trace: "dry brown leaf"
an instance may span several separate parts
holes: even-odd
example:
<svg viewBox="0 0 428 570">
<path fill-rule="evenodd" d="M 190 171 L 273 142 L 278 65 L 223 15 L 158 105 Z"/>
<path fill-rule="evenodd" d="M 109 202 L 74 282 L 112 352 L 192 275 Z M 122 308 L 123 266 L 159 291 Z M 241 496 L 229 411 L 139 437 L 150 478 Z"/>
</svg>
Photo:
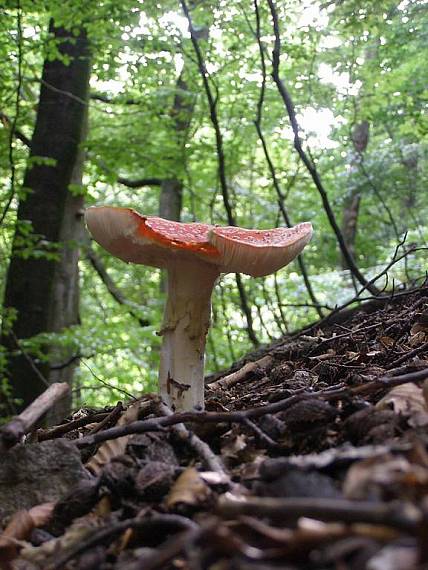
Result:
<svg viewBox="0 0 428 570">
<path fill-rule="evenodd" d="M 5 570 L 12 568 L 11 563 L 12 560 L 17 557 L 20 544 L 20 542 L 26 540 L 30 535 L 34 527 L 34 521 L 29 512 L 25 510 L 21 510 L 14 514 L 3 532 L 0 536 L 0 567 Z"/>
<path fill-rule="evenodd" d="M 394 339 L 388 336 L 382 336 L 378 339 L 382 345 L 388 348 L 393 346 L 395 342 Z"/>
<path fill-rule="evenodd" d="M 45 503 L 36 506 L 28 510 L 20 510 L 14 514 L 3 532 L 0 536 L 0 567 L 6 570 L 12 568 L 11 561 L 16 558 L 22 545 L 22 541 L 28 540 L 34 528 L 45 525 L 50 519 L 52 515 L 55 503 Z"/>
<path fill-rule="evenodd" d="M 99 474 L 104 466 L 115 457 L 124 453 L 130 437 L 129 435 L 112 440 L 109 440 L 102 444 L 98 450 L 90 460 L 86 464 L 86 468 L 95 475 Z M 137 420 L 140 407 L 140 402 L 136 402 L 129 406 L 125 413 L 122 414 L 116 425 L 121 426 L 127 425 Z"/>
<path fill-rule="evenodd" d="M 232 458 L 237 458 L 240 453 L 246 449 L 247 445 L 247 437 L 243 434 L 236 434 L 231 431 L 223 437 L 224 442 L 221 448 L 221 453 L 223 457 Z"/>
<path fill-rule="evenodd" d="M 424 330 L 418 330 L 418 332 L 416 332 L 410 336 L 408 343 L 410 347 L 417 347 L 427 342 L 428 342 L 428 333 Z"/>
<path fill-rule="evenodd" d="M 384 488 L 397 485 L 404 486 L 414 491 L 424 493 L 428 484 L 428 470 L 420 465 L 413 464 L 403 457 L 396 457 L 391 454 L 386 454 L 363 460 L 353 464 L 348 471 L 343 486 L 343 491 L 346 498 L 358 500 L 367 499 L 372 493 Z"/>
<path fill-rule="evenodd" d="M 45 570 L 55 559 L 59 553 L 63 553 L 74 548 L 78 544 L 86 539 L 94 533 L 99 527 L 99 521 L 94 517 L 86 516 L 75 520 L 63 535 L 58 538 L 47 541 L 41 545 L 36 547 L 29 544 L 22 549 L 20 555 L 20 559 L 26 560 L 40 568 L 40 570 Z"/>
<path fill-rule="evenodd" d="M 46 525 L 50 520 L 53 514 L 55 506 L 55 502 L 48 502 L 32 507 L 29 511 L 29 513 L 32 518 L 34 522 L 34 527 L 40 527 Z"/>
<path fill-rule="evenodd" d="M 209 488 L 200 476 L 198 472 L 195 468 L 187 468 L 177 479 L 170 491 L 166 499 L 166 504 L 168 508 L 173 508 L 179 504 L 183 504 L 195 506 L 203 503 L 207 500 L 211 493 Z"/>
<path fill-rule="evenodd" d="M 428 412 L 424 395 L 423 389 L 413 384 L 404 384 L 393 388 L 375 405 L 379 409 L 393 409 L 394 412 L 408 417 L 408 423 L 413 427 L 428 425 Z"/>
</svg>

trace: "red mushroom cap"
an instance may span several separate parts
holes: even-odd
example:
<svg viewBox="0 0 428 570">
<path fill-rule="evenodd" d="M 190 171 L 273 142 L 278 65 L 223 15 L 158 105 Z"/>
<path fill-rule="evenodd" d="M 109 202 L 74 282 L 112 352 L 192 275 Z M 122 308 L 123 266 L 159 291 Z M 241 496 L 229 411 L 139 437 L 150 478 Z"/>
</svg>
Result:
<svg viewBox="0 0 428 570">
<path fill-rule="evenodd" d="M 216 264 L 221 263 L 220 255 L 217 249 L 209 243 L 207 238 L 209 231 L 214 227 L 207 224 L 191 223 L 185 224 L 166 220 L 156 217 L 147 217 L 142 215 L 130 208 L 125 208 L 102 206 L 88 208 L 85 214 L 86 222 L 89 230 L 94 238 L 103 248 L 124 261 L 148 265 L 162 268 L 167 267 L 170 260 L 179 257 L 191 259 L 197 257 Z"/>
<path fill-rule="evenodd" d="M 210 233 L 210 243 L 214 245 L 222 256 L 222 263 L 225 272 L 241 272 L 255 277 L 269 275 L 291 262 L 304 248 L 312 237 L 312 225 L 306 221 L 291 228 L 277 228 L 269 230 L 252 230 L 235 227 L 215 227 Z"/>
<path fill-rule="evenodd" d="M 197 259 L 219 266 L 219 272 L 241 272 L 253 276 L 261 276 L 270 274 L 288 264 L 301 252 L 312 236 L 312 227 L 310 223 L 303 223 L 291 228 L 278 228 L 270 230 L 251 230 L 234 227 L 216 227 L 208 224 L 175 222 L 156 217 L 145 217 L 132 209 L 103 206 L 87 208 L 85 216 L 88 228 L 96 241 L 108 251 L 122 260 L 157 267 L 167 267 L 169 262 L 174 259 Z"/>
</svg>

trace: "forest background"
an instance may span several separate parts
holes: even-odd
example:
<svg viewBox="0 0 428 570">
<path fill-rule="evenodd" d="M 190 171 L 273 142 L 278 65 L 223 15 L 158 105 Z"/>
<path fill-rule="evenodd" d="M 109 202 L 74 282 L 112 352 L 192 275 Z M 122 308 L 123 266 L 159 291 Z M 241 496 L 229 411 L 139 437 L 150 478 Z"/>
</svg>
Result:
<svg viewBox="0 0 428 570">
<path fill-rule="evenodd" d="M 261 229 L 312 221 L 315 237 L 299 259 L 276 275 L 256 280 L 231 274 L 220 279 L 213 298 L 212 324 L 207 343 L 207 371 L 223 369 L 250 350 L 322 317 L 343 303 L 418 284 L 426 278 L 428 229 L 427 174 L 427 105 L 428 14 L 425 0 L 382 1 L 211 0 L 38 1 L 6 1 L 0 9 L 0 290 L 2 304 L 0 368 L 3 414 L 9 414 L 29 402 L 52 381 L 73 382 L 74 405 L 100 405 L 156 388 L 165 281 L 158 270 L 120 262 L 91 242 L 83 223 L 84 207 L 95 204 L 130 206 L 147 215 Z M 58 417 L 67 411 L 70 401 L 56 412 Z"/>
</svg>

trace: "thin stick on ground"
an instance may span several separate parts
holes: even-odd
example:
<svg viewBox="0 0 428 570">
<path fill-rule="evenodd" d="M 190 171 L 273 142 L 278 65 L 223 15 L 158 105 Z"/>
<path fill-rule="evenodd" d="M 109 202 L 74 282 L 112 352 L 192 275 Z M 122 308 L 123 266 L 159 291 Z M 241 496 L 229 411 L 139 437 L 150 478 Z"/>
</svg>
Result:
<svg viewBox="0 0 428 570">
<path fill-rule="evenodd" d="M 357 395 L 374 394 L 402 384 L 413 382 L 420 382 L 428 378 L 428 368 L 399 376 L 383 376 L 365 384 L 353 388 L 341 387 L 334 390 L 329 389 L 316 392 L 304 392 L 279 401 L 274 403 L 241 411 L 221 412 L 187 412 L 175 413 L 169 416 L 133 422 L 127 425 L 115 427 L 81 439 L 76 441 L 77 447 L 81 448 L 134 433 L 143 433 L 151 431 L 162 431 L 167 427 L 185 422 L 204 423 L 244 423 L 249 419 L 256 419 L 268 414 L 273 414 L 287 409 L 299 402 L 311 399 L 321 399 L 327 401 L 337 401 Z"/>
<path fill-rule="evenodd" d="M 306 498 L 294 498 L 246 497 L 235 497 L 228 494 L 220 498 L 217 509 L 218 513 L 226 517 L 234 517 L 242 515 L 265 516 L 275 520 L 287 521 L 296 520 L 301 517 L 308 517 L 326 521 L 339 521 L 347 523 L 356 523 L 361 522 L 393 527 L 409 533 L 415 532 L 422 519 L 422 513 L 408 503 L 394 504 L 379 504 L 372 502 L 354 501 L 342 499 Z"/>
<path fill-rule="evenodd" d="M 128 529 L 153 531 L 154 527 L 164 526 L 169 527 L 175 527 L 179 529 L 185 529 L 188 531 L 199 531 L 199 526 L 191 520 L 181 515 L 168 514 L 156 515 L 150 518 L 142 519 L 137 518 L 125 520 L 115 524 L 106 527 L 96 532 L 87 539 L 79 542 L 76 547 L 66 551 L 66 553 L 56 558 L 53 564 L 49 566 L 49 570 L 61 570 L 67 562 L 83 553 L 93 547 L 108 542 L 117 537 Z"/>
<path fill-rule="evenodd" d="M 218 473 L 223 476 L 230 478 L 221 459 L 213 452 L 210 446 L 189 430 L 182 424 L 173 425 L 173 429 L 178 434 L 185 437 L 189 444 L 199 455 L 205 464 L 207 468 Z M 160 403 L 158 407 L 161 414 L 166 417 L 171 417 L 173 414 L 172 410 L 164 403 Z"/>
</svg>

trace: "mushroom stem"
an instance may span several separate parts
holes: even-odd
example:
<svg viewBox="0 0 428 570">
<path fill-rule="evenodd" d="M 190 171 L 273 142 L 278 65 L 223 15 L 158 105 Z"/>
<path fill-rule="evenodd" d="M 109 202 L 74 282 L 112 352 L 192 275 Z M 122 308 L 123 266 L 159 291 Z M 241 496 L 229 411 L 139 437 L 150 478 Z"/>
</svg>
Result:
<svg viewBox="0 0 428 570">
<path fill-rule="evenodd" d="M 210 323 L 211 295 L 215 282 L 219 275 L 219 268 L 199 260 L 191 262 L 181 260 L 172 262 L 168 267 L 168 294 L 161 334 L 163 338 L 160 361 L 159 383 L 161 396 L 167 404 L 179 411 L 189 411 L 196 407 L 204 409 L 204 357 L 206 337 Z"/>
</svg>

